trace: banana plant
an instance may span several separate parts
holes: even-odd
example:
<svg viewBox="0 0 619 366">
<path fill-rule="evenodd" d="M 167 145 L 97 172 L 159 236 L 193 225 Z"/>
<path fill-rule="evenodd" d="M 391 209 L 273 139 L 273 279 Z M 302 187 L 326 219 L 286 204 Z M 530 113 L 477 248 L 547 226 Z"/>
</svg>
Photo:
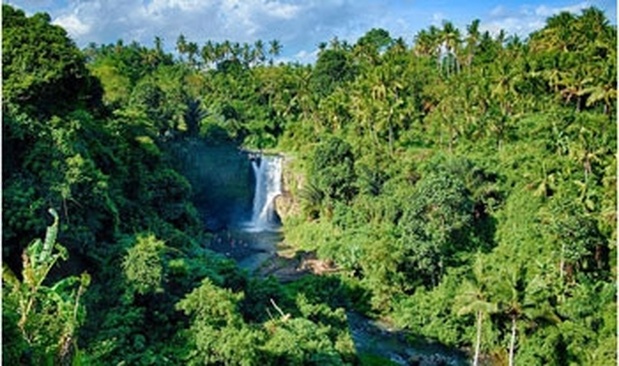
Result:
<svg viewBox="0 0 619 366">
<path fill-rule="evenodd" d="M 44 240 L 37 239 L 31 243 L 23 253 L 23 266 L 21 280 L 4 264 L 2 276 L 6 287 L 5 300 L 6 307 L 2 311 L 17 313 L 18 317 L 17 326 L 30 349 L 32 356 L 40 361 L 49 362 L 55 360 L 66 361 L 75 347 L 75 332 L 79 326 L 81 313 L 80 299 L 90 282 L 90 277 L 86 272 L 79 276 L 71 276 L 60 280 L 50 286 L 46 282 L 49 273 L 58 260 L 67 258 L 67 250 L 56 242 L 58 231 L 59 218 L 57 213 L 53 208 L 48 211 L 54 218 L 53 224 L 47 228 Z"/>
</svg>

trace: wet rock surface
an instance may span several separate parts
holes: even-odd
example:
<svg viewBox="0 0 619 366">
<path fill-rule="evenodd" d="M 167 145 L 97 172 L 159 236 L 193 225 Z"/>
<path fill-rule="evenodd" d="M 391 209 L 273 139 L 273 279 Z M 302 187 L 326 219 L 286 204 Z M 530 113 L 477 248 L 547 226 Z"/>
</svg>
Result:
<svg viewBox="0 0 619 366">
<path fill-rule="evenodd" d="M 289 251 L 282 247 L 281 221 L 272 219 L 281 215 L 282 222 L 299 208 L 287 189 L 282 191 L 278 178 L 281 174 L 281 159 L 277 158 L 262 156 L 263 162 L 252 161 L 252 166 L 256 177 L 253 213 L 250 221 L 233 223 L 231 227 L 221 229 L 212 235 L 207 247 L 237 262 L 239 266 L 255 276 L 264 277 L 272 276 L 282 283 L 295 281 L 307 275 L 323 275 L 337 272 L 338 268 L 331 262 L 318 259 L 313 253 Z M 373 320 L 353 311 L 348 311 L 347 315 L 350 332 L 358 354 L 376 356 L 397 365 L 467 365 L 464 355 L 455 350 L 431 344 L 413 344 L 408 341 L 406 332 L 395 329 L 385 322 Z M 299 185 L 301 180 L 288 178 L 284 186 L 292 187 L 294 181 Z"/>
<path fill-rule="evenodd" d="M 355 312 L 348 312 L 347 314 L 351 335 L 355 344 L 358 354 L 369 354 L 381 357 L 390 360 L 393 364 L 402 365 L 421 365 L 425 366 L 434 365 L 468 365 L 464 354 L 456 350 L 452 350 L 444 346 L 436 344 L 413 344 L 407 340 L 407 336 L 406 332 L 395 329 L 386 323 L 368 318 Z"/>
</svg>

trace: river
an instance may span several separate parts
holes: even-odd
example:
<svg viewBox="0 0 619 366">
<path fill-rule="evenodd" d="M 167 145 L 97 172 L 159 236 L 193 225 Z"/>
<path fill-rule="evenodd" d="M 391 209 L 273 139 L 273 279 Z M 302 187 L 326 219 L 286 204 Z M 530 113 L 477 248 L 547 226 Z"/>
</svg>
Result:
<svg viewBox="0 0 619 366">
<path fill-rule="evenodd" d="M 236 179 L 232 182 L 220 181 L 222 190 L 232 187 L 238 192 L 243 192 L 241 180 L 253 182 L 253 192 L 252 196 L 250 213 L 238 214 L 239 210 L 220 224 L 211 239 L 210 248 L 237 262 L 239 266 L 254 275 L 263 276 L 271 275 L 283 282 L 293 281 L 305 275 L 314 275 L 299 257 L 283 256 L 278 246 L 283 240 L 280 221 L 274 208 L 274 200 L 281 193 L 282 157 L 250 154 L 251 173 L 254 175 L 248 179 L 243 175 L 247 172 L 237 166 L 237 172 L 226 176 L 230 179 Z M 363 356 L 364 364 L 423 365 L 468 365 L 462 352 L 428 342 L 411 344 L 405 332 L 395 329 L 385 322 L 373 320 L 348 308 L 347 313 L 350 332 L 358 354 Z M 238 207 L 242 207 L 247 198 L 243 196 L 234 203 Z M 214 169 L 213 165 L 207 165 L 208 169 Z M 212 222 L 216 222 L 220 218 L 215 218 Z"/>
</svg>

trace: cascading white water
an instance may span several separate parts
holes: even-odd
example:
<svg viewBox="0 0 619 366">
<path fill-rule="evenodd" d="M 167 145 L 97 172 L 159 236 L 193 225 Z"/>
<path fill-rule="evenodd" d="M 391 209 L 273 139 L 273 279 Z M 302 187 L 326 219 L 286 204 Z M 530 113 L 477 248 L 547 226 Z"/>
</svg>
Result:
<svg viewBox="0 0 619 366">
<path fill-rule="evenodd" d="M 276 197 L 281 194 L 281 182 L 282 166 L 281 157 L 264 155 L 259 159 L 252 160 L 252 166 L 255 177 L 255 191 L 253 204 L 252 218 L 248 228 L 253 231 L 261 231 L 273 229 L 276 225 L 274 203 Z"/>
</svg>

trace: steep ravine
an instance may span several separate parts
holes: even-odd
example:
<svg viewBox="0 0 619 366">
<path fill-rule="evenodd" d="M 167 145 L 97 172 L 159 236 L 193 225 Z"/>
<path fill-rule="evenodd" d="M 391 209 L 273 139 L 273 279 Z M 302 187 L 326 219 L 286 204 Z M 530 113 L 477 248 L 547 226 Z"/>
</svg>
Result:
<svg viewBox="0 0 619 366">
<path fill-rule="evenodd" d="M 294 281 L 308 275 L 321 275 L 338 271 L 331 263 L 319 260 L 311 253 L 298 253 L 284 245 L 285 240 L 280 225 L 286 223 L 287 219 L 300 212 L 300 204 L 295 198 L 304 184 L 304 176 L 290 169 L 291 159 L 281 158 L 281 167 L 269 160 L 260 162 L 252 161 L 253 166 L 255 190 L 268 190 L 261 192 L 255 192 L 251 215 L 244 215 L 251 220 L 243 220 L 215 233 L 209 243 L 212 249 L 236 261 L 240 266 L 256 276 L 272 276 L 284 283 Z M 393 328 L 384 322 L 373 320 L 348 308 L 347 313 L 350 331 L 359 355 L 383 362 L 389 361 L 396 365 L 467 365 L 463 354 L 457 351 L 431 345 L 412 345 L 407 341 L 405 332 Z M 275 169 L 280 176 L 281 181 L 274 181 L 274 177 L 268 169 Z"/>
</svg>

